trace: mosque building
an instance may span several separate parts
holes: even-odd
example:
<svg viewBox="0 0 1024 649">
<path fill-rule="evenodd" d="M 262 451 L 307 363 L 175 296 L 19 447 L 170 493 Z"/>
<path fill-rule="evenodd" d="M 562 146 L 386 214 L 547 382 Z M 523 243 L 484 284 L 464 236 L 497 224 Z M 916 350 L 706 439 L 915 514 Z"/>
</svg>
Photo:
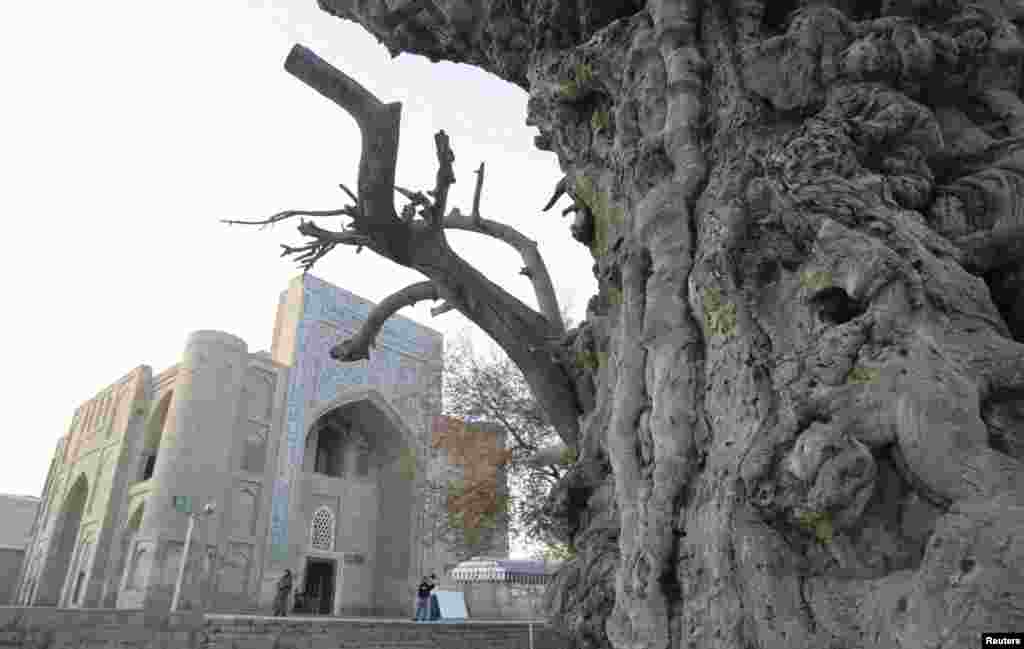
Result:
<svg viewBox="0 0 1024 649">
<path fill-rule="evenodd" d="M 195 519 L 179 608 L 218 611 L 269 611 L 278 579 L 288 568 L 309 614 L 409 616 L 414 589 L 422 574 L 447 575 L 458 561 L 430 522 L 444 516 L 443 505 L 424 485 L 456 475 L 460 468 L 431 443 L 433 431 L 446 420 L 441 415 L 443 340 L 440 333 L 399 315 L 386 320 L 368 360 L 343 364 L 330 359 L 328 349 L 358 331 L 374 304 L 308 274 L 294 279 L 280 296 L 271 352 L 250 352 L 244 340 L 220 331 L 198 331 L 189 335 L 179 363 L 158 373 L 142 364 L 79 406 L 52 460 L 13 600 L 18 605 L 102 608 L 168 607 L 180 566 L 190 516 Z M 493 549 L 497 557 L 507 554 L 507 534 L 501 529 Z M 503 445 L 505 439 L 494 433 L 485 443 Z"/>
</svg>

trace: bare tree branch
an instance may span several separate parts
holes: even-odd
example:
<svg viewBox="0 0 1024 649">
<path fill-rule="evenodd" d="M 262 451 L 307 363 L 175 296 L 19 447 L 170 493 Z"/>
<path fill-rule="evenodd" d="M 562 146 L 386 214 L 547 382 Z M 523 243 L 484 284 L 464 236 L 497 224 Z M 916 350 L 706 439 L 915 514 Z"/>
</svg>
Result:
<svg viewBox="0 0 1024 649">
<path fill-rule="evenodd" d="M 315 263 L 333 249 L 336 244 L 326 243 L 314 242 L 303 246 L 294 247 L 284 244 L 280 244 L 283 251 L 281 256 L 293 256 L 302 268 L 304 272 L 308 272 L 312 268 Z"/>
<path fill-rule="evenodd" d="M 387 230 L 392 235 L 403 226 L 395 211 L 392 198 L 399 140 L 401 104 L 397 102 L 385 104 L 348 75 L 332 66 L 308 49 L 300 45 L 294 45 L 284 64 L 286 70 L 352 115 L 358 124 L 362 137 L 362 144 L 357 187 L 358 202 L 361 208 L 358 221 L 367 221 L 359 229 L 368 231 L 372 229 Z"/>
<path fill-rule="evenodd" d="M 568 177 L 564 177 L 557 182 L 552 196 L 542 210 L 542 211 L 547 212 L 567 191 Z M 565 212 L 563 212 L 564 217 Z"/>
<path fill-rule="evenodd" d="M 481 197 L 485 170 L 485 166 L 484 162 L 481 162 L 479 168 L 475 171 L 477 178 L 474 193 L 471 216 L 474 218 L 479 218 L 479 208 Z"/>
<path fill-rule="evenodd" d="M 418 208 L 422 217 L 429 221 L 432 217 L 433 207 L 433 203 L 423 192 L 406 189 L 400 186 L 396 185 L 394 189 L 405 197 L 410 201 L 402 210 L 402 221 L 407 224 L 412 223 Z"/>
<path fill-rule="evenodd" d="M 440 306 L 432 308 L 430 311 L 431 315 L 435 317 L 447 312 L 454 310 L 457 308 L 447 302 L 443 302 Z"/>
<path fill-rule="evenodd" d="M 319 260 L 338 245 L 356 245 L 358 253 L 363 246 L 372 246 L 373 241 L 364 234 L 351 230 L 337 232 L 323 229 L 311 222 L 303 221 L 298 227 L 299 233 L 311 237 L 315 240 L 303 246 L 294 247 L 282 244 L 283 251 L 281 256 L 294 256 L 305 272 L 309 271 Z"/>
<path fill-rule="evenodd" d="M 417 270 L 431 281 L 421 285 L 419 299 L 442 298 L 485 331 L 509 356 L 520 369 L 554 427 L 569 445 L 575 444 L 579 434 L 579 402 L 569 370 L 552 350 L 552 341 L 560 336 L 564 328 L 547 272 L 540 261 L 535 242 L 481 219 L 476 230 L 495 237 L 498 231 L 511 237 L 532 272 L 535 289 L 540 288 L 542 316 L 465 261 L 447 245 L 442 209 L 447 200 L 447 186 L 455 179 L 443 168 L 451 163 L 450 144 L 442 134 L 436 139 L 441 167 L 431 206 L 421 206 L 426 225 L 413 222 L 408 208 L 404 211 L 409 220 L 403 220 L 395 210 L 393 197 L 399 135 L 401 104 L 384 104 L 364 87 L 305 48 L 297 45 L 291 51 L 285 63 L 285 69 L 354 116 L 363 137 L 356 196 L 359 208 L 350 231 L 332 232 L 304 223 L 299 231 L 317 240 L 302 248 L 285 248 L 286 254 L 300 254 L 307 267 L 339 243 L 365 245 L 396 263 Z M 346 347 L 335 347 L 336 358 L 366 358 L 374 336 L 383 323 L 380 314 L 394 312 L 380 307 L 373 325 L 367 327 Z M 433 227 L 432 219 L 441 219 L 440 227 Z"/>
<path fill-rule="evenodd" d="M 334 231 L 325 229 L 320 227 L 311 221 L 303 221 L 298 227 L 298 231 L 305 236 L 312 237 L 324 243 L 330 243 L 338 245 L 370 245 L 374 242 L 368 235 L 356 229 L 348 229 L 341 231 Z"/>
<path fill-rule="evenodd" d="M 441 130 L 435 136 L 435 141 L 439 166 L 436 176 L 435 188 L 433 192 L 434 201 L 431 211 L 431 225 L 438 230 L 442 227 L 450 186 L 456 182 L 452 164 L 455 157 L 450 145 L 450 140 L 445 131 Z"/>
<path fill-rule="evenodd" d="M 267 226 L 297 216 L 301 217 L 305 216 L 310 217 L 351 216 L 350 207 L 333 210 L 288 210 L 277 213 L 265 219 L 259 220 L 220 220 L 224 224 L 253 225 Z"/>
<path fill-rule="evenodd" d="M 541 314 L 556 328 L 556 336 L 565 332 L 565 327 L 552 282 L 545 263 L 537 248 L 537 243 L 506 224 L 482 218 L 479 212 L 479 205 L 484 176 L 484 163 L 475 171 L 478 175 L 473 202 L 473 212 L 466 216 L 454 207 L 444 219 L 444 228 L 472 231 L 499 239 L 518 251 L 526 268 L 524 274 L 531 280 Z"/>
<path fill-rule="evenodd" d="M 376 337 L 386 320 L 399 310 L 423 300 L 440 300 L 439 291 L 433 282 L 425 281 L 410 285 L 386 298 L 374 307 L 356 335 L 331 348 L 330 357 L 342 362 L 352 362 L 369 358 L 369 349 L 374 346 Z"/>
<path fill-rule="evenodd" d="M 359 204 L 359 200 L 357 196 L 343 183 L 339 183 L 339 187 L 353 200 L 357 208 Z"/>
</svg>

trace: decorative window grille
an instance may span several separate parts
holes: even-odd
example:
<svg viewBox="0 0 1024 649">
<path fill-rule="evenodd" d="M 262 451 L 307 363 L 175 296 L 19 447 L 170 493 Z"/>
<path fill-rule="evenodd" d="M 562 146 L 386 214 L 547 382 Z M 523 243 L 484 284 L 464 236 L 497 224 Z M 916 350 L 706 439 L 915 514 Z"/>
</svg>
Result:
<svg viewBox="0 0 1024 649">
<path fill-rule="evenodd" d="M 334 544 L 334 516 L 330 509 L 324 506 L 317 509 L 313 516 L 311 526 L 311 546 L 316 549 L 332 551 Z"/>
</svg>

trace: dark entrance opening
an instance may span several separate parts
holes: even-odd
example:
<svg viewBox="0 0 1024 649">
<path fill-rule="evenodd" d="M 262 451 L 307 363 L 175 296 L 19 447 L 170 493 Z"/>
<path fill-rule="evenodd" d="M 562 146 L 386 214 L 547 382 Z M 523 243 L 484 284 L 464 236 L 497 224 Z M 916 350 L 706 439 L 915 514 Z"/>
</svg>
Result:
<svg viewBox="0 0 1024 649">
<path fill-rule="evenodd" d="M 334 560 L 308 558 L 307 562 L 304 581 L 303 604 L 306 612 L 316 615 L 331 615 L 333 610 L 333 599 L 335 584 L 335 564 Z"/>
</svg>

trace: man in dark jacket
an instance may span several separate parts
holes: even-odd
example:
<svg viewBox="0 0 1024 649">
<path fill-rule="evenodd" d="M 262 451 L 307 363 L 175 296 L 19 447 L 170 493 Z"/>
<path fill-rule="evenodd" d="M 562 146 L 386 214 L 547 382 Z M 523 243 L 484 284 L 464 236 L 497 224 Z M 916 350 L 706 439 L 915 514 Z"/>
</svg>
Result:
<svg viewBox="0 0 1024 649">
<path fill-rule="evenodd" d="M 283 575 L 277 583 L 277 591 L 274 603 L 274 616 L 287 616 L 287 606 L 292 589 L 292 576 L 290 570 L 286 569 Z"/>
<path fill-rule="evenodd" d="M 440 609 L 437 594 L 432 592 L 430 595 L 429 616 L 429 621 L 435 621 L 441 619 Z M 436 574 L 431 574 L 430 577 L 433 587 L 436 588 L 437 582 L 437 578 Z"/>
<path fill-rule="evenodd" d="M 431 578 L 424 576 L 422 581 L 417 590 L 416 610 L 415 621 L 429 621 L 430 617 L 430 608 L 431 592 L 434 588 Z"/>
</svg>

